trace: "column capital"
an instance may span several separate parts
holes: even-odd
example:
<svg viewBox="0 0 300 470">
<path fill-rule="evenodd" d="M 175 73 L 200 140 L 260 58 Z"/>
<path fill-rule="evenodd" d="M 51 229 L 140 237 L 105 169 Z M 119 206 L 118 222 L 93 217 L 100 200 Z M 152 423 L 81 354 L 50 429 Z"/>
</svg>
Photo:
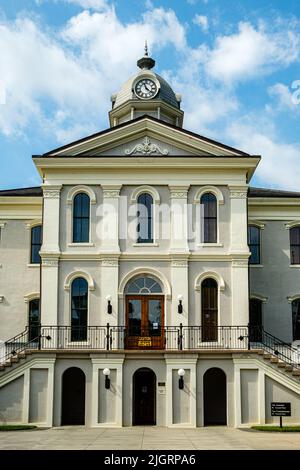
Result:
<svg viewBox="0 0 300 470">
<path fill-rule="evenodd" d="M 170 194 L 170 198 L 173 199 L 186 199 L 190 185 L 180 185 L 172 186 L 174 185 L 169 185 Z"/>
<path fill-rule="evenodd" d="M 46 198 L 55 199 L 59 199 L 60 197 L 60 193 L 62 186 L 63 185 L 42 185 L 43 193 L 43 197 Z"/>
<path fill-rule="evenodd" d="M 228 187 L 230 192 L 230 199 L 246 199 L 247 197 L 248 190 L 248 186 L 233 186 L 229 185 Z"/>
<path fill-rule="evenodd" d="M 104 198 L 118 198 L 120 194 L 120 191 L 122 187 L 122 185 L 102 185 L 103 195 Z"/>
</svg>

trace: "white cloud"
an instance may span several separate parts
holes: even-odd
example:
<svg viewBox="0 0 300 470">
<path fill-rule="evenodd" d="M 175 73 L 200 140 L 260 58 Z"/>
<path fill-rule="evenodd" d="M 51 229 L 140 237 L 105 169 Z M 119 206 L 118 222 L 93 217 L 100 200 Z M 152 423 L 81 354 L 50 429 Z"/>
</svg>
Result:
<svg viewBox="0 0 300 470">
<path fill-rule="evenodd" d="M 104 10 L 108 8 L 107 0 L 62 0 L 65 2 L 79 5 L 80 6 L 85 9 L 91 9 L 100 11 Z"/>
<path fill-rule="evenodd" d="M 207 16 L 203 15 L 196 14 L 194 18 L 193 19 L 193 23 L 199 26 L 202 30 L 202 31 L 206 32 L 207 31 L 209 26 L 208 24 L 208 20 Z"/>
<path fill-rule="evenodd" d="M 0 41 L 1 45 L 0 64 L 0 75 L 6 94 L 6 105 L 1 105 L 0 124 L 0 131 L 6 135 L 25 132 L 33 123 L 43 132 L 54 134 L 59 141 L 79 137 L 85 133 L 95 131 L 108 123 L 106 115 L 110 107 L 110 95 L 119 89 L 121 83 L 136 71 L 136 61 L 143 53 L 144 39 L 148 39 L 150 50 L 172 44 L 177 50 L 184 50 L 186 46 L 185 30 L 173 11 L 160 8 L 147 11 L 139 22 L 126 24 L 120 22 L 113 7 L 101 12 L 93 12 L 86 10 L 75 16 L 66 24 L 60 34 L 53 34 L 31 18 L 22 16 L 13 22 L 3 21 L 0 25 Z M 58 118 L 60 112 L 67 112 L 64 121 Z"/>
<path fill-rule="evenodd" d="M 262 155 L 262 159 L 257 169 L 255 174 L 261 183 L 265 185 L 294 190 L 299 190 L 300 167 L 299 163 L 300 157 L 300 144 L 291 144 L 283 141 L 270 134 L 261 121 L 256 124 L 246 124 L 242 122 L 235 122 L 228 128 L 227 133 L 234 145 L 250 153 Z"/>
<path fill-rule="evenodd" d="M 276 100 L 275 105 L 270 107 L 271 111 L 289 110 L 295 112 L 298 110 L 300 111 L 300 106 L 297 106 L 293 98 L 294 94 L 294 90 L 290 90 L 289 87 L 281 83 L 277 83 L 272 86 L 268 88 L 268 94 Z"/>
<path fill-rule="evenodd" d="M 267 31 L 262 22 L 257 29 L 249 23 L 241 22 L 237 33 L 225 36 L 217 37 L 215 47 L 208 53 L 206 67 L 209 74 L 215 78 L 227 82 L 231 82 L 235 80 L 242 80 L 256 75 L 265 73 L 279 67 L 284 67 L 299 59 L 300 49 L 300 36 L 293 30 L 289 30 L 287 27 L 279 31 Z"/>
</svg>

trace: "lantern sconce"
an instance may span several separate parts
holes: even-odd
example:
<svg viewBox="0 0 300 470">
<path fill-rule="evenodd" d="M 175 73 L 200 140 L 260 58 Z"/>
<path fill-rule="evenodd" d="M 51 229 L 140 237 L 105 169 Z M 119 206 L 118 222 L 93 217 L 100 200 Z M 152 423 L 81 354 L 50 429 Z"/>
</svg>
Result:
<svg viewBox="0 0 300 470">
<path fill-rule="evenodd" d="M 181 314 L 183 313 L 183 309 L 182 302 L 183 297 L 180 293 L 180 296 L 179 294 L 177 298 L 178 300 L 178 313 Z"/>
<path fill-rule="evenodd" d="M 104 370 L 103 368 L 103 374 L 105 377 L 105 389 L 110 389 L 110 380 L 109 376 L 110 374 L 110 370 L 109 368 L 105 368 Z"/>
<path fill-rule="evenodd" d="M 106 296 L 107 304 L 107 312 L 108 314 L 112 314 L 111 296 L 112 295 L 108 295 Z"/>
<path fill-rule="evenodd" d="M 180 390 L 183 390 L 184 388 L 184 380 L 185 370 L 181 368 L 181 369 L 178 370 L 179 381 L 178 384 Z"/>
</svg>

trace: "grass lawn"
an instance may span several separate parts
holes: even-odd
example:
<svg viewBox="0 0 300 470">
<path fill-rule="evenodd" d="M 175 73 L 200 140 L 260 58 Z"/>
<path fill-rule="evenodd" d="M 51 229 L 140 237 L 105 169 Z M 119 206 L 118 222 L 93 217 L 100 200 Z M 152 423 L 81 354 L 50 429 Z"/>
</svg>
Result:
<svg viewBox="0 0 300 470">
<path fill-rule="evenodd" d="M 0 425 L 0 432 L 3 431 L 14 431 L 29 430 L 37 428 L 37 426 L 31 425 Z"/>
<path fill-rule="evenodd" d="M 276 432 L 300 432 L 300 426 L 282 426 L 282 428 L 279 427 L 281 426 L 269 426 L 265 425 L 267 426 L 252 426 L 252 429 L 259 430 L 257 431 Z"/>
</svg>

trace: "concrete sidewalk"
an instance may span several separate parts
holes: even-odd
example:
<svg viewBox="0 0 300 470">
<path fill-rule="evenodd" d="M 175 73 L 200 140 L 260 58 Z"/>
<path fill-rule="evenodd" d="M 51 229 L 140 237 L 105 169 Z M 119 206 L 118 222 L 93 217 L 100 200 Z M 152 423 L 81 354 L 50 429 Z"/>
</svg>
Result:
<svg viewBox="0 0 300 470">
<path fill-rule="evenodd" d="M 140 449 L 151 450 L 213 450 L 217 449 L 232 450 L 273 450 L 300 450 L 300 433 L 271 433 L 261 432 L 245 429 L 236 429 L 224 427 L 210 427 L 191 429 L 173 429 L 158 427 L 131 427 L 118 429 L 106 428 L 88 428 L 77 426 L 68 426 L 41 430 L 0 432 L 0 450 L 54 450 L 58 449 L 101 450 L 136 450 Z"/>
</svg>

